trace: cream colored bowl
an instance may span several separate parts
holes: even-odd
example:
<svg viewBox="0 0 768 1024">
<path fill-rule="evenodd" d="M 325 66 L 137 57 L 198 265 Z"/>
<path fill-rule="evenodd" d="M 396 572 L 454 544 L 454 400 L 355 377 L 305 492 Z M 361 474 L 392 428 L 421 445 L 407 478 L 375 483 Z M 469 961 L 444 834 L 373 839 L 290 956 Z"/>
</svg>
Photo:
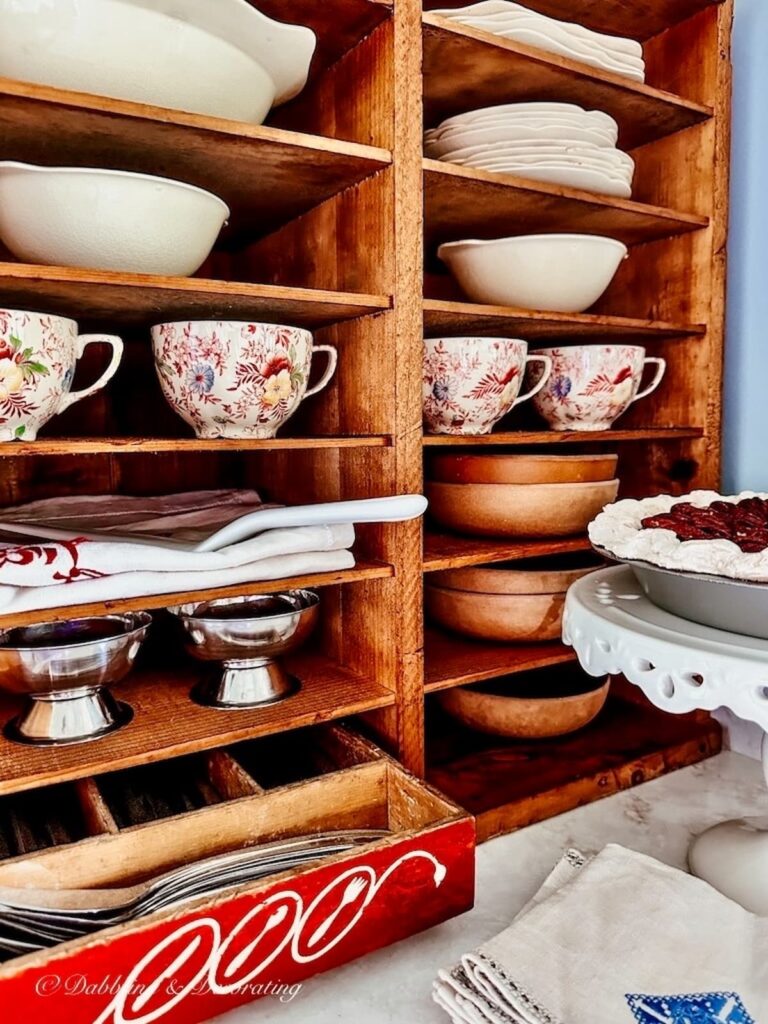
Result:
<svg viewBox="0 0 768 1024">
<path fill-rule="evenodd" d="M 431 482 L 425 486 L 431 517 L 441 525 L 460 533 L 483 536 L 559 537 L 582 533 L 602 509 L 616 498 L 620 481 L 616 480 L 601 482 L 528 485 L 500 484 L 452 484 Z"/>
<path fill-rule="evenodd" d="M 5 161 L 0 163 L 0 239 L 16 258 L 27 263 L 87 268 L 158 275 L 188 276 L 197 271 L 209 254 L 230 212 L 225 202 L 209 192 L 175 180 L 119 171 L 83 168 L 48 168 Z"/>
<path fill-rule="evenodd" d="M 283 24 L 265 16 L 245 0 L 19 0 L 0 0 L 0 75 L 13 78 L 203 114 L 261 123 L 274 103 L 284 102 L 297 94 L 305 85 L 317 38 L 309 28 Z"/>
<path fill-rule="evenodd" d="M 628 250 L 623 243 L 607 237 L 579 234 L 553 234 L 520 236 L 491 240 L 470 240 L 453 242 L 439 246 L 438 255 L 448 266 L 461 287 L 472 300 L 483 303 L 511 306 L 527 309 L 566 312 L 582 312 L 593 306 L 609 286 Z"/>
</svg>

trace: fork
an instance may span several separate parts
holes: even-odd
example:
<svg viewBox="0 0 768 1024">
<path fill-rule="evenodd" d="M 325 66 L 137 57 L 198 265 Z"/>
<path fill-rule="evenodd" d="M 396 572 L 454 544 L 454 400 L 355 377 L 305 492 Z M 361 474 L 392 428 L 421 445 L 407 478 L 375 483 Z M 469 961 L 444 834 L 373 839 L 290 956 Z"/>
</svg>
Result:
<svg viewBox="0 0 768 1024">
<path fill-rule="evenodd" d="M 358 876 L 351 879 L 346 888 L 341 901 L 339 905 L 329 918 L 319 926 L 309 939 L 308 946 L 310 948 L 314 946 L 322 940 L 345 908 L 349 905 L 355 902 L 366 886 L 366 879 Z"/>
</svg>

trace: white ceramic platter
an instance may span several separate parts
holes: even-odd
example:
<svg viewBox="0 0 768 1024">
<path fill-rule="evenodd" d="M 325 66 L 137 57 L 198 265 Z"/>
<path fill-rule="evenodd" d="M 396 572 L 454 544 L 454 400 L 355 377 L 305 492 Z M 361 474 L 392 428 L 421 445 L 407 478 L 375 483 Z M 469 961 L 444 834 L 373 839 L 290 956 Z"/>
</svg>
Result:
<svg viewBox="0 0 768 1024">
<path fill-rule="evenodd" d="M 572 166 L 561 166 L 553 167 L 541 165 L 524 165 L 511 162 L 485 162 L 480 158 L 469 164 L 463 164 L 477 169 L 497 173 L 504 173 L 531 180 L 627 199 L 631 198 L 632 192 L 631 186 L 624 181 L 592 168 Z"/>
<path fill-rule="evenodd" d="M 629 70 L 644 70 L 645 65 L 642 57 L 620 53 L 599 41 L 582 37 L 572 31 L 574 26 L 538 16 L 514 13 L 516 14 L 497 14 L 473 17 L 473 21 L 486 25 L 488 31 L 496 33 L 529 30 L 537 32 L 567 47 L 585 59 L 589 57 L 598 57 L 619 68 Z"/>
<path fill-rule="evenodd" d="M 606 134 L 576 125 L 566 125 L 538 128 L 517 124 L 484 126 L 465 130 L 452 130 L 436 136 L 425 136 L 425 148 L 438 157 L 444 152 L 462 146 L 498 143 L 570 142 L 588 143 L 600 148 L 611 148 L 614 144 Z"/>
<path fill-rule="evenodd" d="M 629 56 L 643 57 L 643 46 L 635 40 L 597 32 L 575 23 L 561 21 L 528 9 L 510 0 L 483 0 L 481 2 L 461 8 L 443 9 L 435 9 L 429 12 L 445 17 L 460 20 L 464 15 L 479 16 L 498 14 L 510 15 L 515 13 L 534 16 L 544 21 L 567 27 L 573 34 L 595 41 Z"/>
<path fill-rule="evenodd" d="M 645 77 L 644 70 L 624 68 L 605 56 L 596 54 L 585 55 L 570 45 L 558 41 L 550 35 L 539 29 L 519 27 L 497 30 L 483 19 L 466 17 L 462 20 L 462 24 L 508 39 L 546 51 L 558 54 L 590 66 L 639 81 L 644 83 Z"/>
<path fill-rule="evenodd" d="M 455 127 L 473 125 L 488 119 L 521 122 L 528 120 L 538 123 L 544 121 L 583 124 L 598 124 L 602 128 L 618 136 L 618 123 L 609 115 L 601 111 L 587 111 L 575 105 L 558 103 L 511 103 L 472 110 L 446 119 L 438 125 L 438 130 L 444 130 Z"/>
</svg>

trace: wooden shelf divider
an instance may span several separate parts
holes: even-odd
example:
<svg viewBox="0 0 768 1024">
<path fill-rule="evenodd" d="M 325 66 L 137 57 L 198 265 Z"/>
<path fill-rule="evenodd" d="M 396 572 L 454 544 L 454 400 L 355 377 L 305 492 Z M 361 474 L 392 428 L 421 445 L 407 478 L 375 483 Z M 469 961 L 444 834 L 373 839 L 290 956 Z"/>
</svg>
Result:
<svg viewBox="0 0 768 1024">
<path fill-rule="evenodd" d="M 391 307 L 391 297 L 383 295 L 358 294 L 305 288 L 191 278 L 168 277 L 0 262 L 0 303 L 6 306 L 69 316 L 88 322 L 101 322 L 145 328 L 159 323 L 187 319 L 258 319 L 266 322 L 283 323 L 313 329 L 384 311 Z"/>
<path fill-rule="evenodd" d="M 425 112 L 427 126 L 431 127 L 447 116 L 501 103 L 532 101 L 574 102 L 588 109 L 601 110 L 615 117 L 620 126 L 620 145 L 626 149 L 654 141 L 705 121 L 713 115 L 713 108 L 556 54 L 518 43 L 429 13 L 424 13 L 424 46 Z"/>
<path fill-rule="evenodd" d="M 497 644 L 483 642 L 428 628 L 426 632 L 425 649 L 425 689 L 427 693 L 496 678 L 506 675 L 575 661 L 574 651 L 558 642 L 537 644 Z"/>
<path fill-rule="evenodd" d="M 470 731 L 436 712 L 431 718 L 428 780 L 476 816 L 479 842 L 522 828 L 572 809 L 612 795 L 719 753 L 723 741 L 717 723 L 705 714 L 674 716 L 651 707 L 611 697 L 603 712 L 587 728 L 566 737 L 528 742 L 502 739 Z"/>
<path fill-rule="evenodd" d="M 224 200 L 232 209 L 231 227 L 225 237 L 263 235 L 388 166 L 392 156 L 384 149 L 234 121 L 177 111 L 0 78 L 0 134 L 4 151 L 14 153 L 14 158 L 33 163 L 112 168 L 173 178 L 209 190 Z"/>
<path fill-rule="evenodd" d="M 424 573 L 470 566 L 587 551 L 591 550 L 591 545 L 587 537 L 579 537 L 549 540 L 509 540 L 463 536 L 441 533 L 426 529 L 424 544 Z"/>
<path fill-rule="evenodd" d="M 183 604 L 287 590 L 312 588 L 364 582 L 391 578 L 394 573 L 393 566 L 381 563 L 360 561 L 354 568 L 323 573 L 310 574 L 275 580 L 260 581 L 200 590 L 127 598 L 2 614 L 0 618 L 0 626 L 5 629 L 45 622 L 58 621 L 94 615 L 158 610 Z"/>
<path fill-rule="evenodd" d="M 623 199 L 434 160 L 424 159 L 426 235 L 429 246 L 466 238 L 495 238 L 518 234 L 560 231 L 567 225 L 569 231 L 605 235 L 632 245 L 684 234 L 705 228 L 709 222 L 707 217 Z"/>
<path fill-rule="evenodd" d="M 354 449 L 391 447 L 391 436 L 288 438 L 280 437 L 268 439 L 227 439 L 106 437 L 86 438 L 40 438 L 31 442 L 18 441 L 0 444 L 0 459 L 27 457 L 76 457 L 101 454 L 129 454 L 146 455 L 170 453 L 197 453 L 279 451 L 310 451 L 324 449 Z"/>
<path fill-rule="evenodd" d="M 98 742 L 57 747 L 32 747 L 20 745 L 0 736 L 0 795 L 82 778 L 193 753 L 392 705 L 396 695 L 374 680 L 357 674 L 316 653 L 302 653 L 287 661 L 291 671 L 302 681 L 302 688 L 287 701 L 251 710 L 227 711 L 201 707 L 190 698 L 190 690 L 207 669 L 202 665 L 171 670 L 138 670 L 113 690 L 117 699 L 128 704 L 135 711 L 132 722 Z M 2 696 L 0 700 L 0 720 L 6 724 L 18 712 L 18 703 Z"/>
<path fill-rule="evenodd" d="M 474 334 L 482 336 L 520 336 L 532 341 L 551 341 L 560 343 L 623 339 L 642 342 L 704 336 L 706 329 L 704 324 L 680 324 L 618 316 L 586 314 L 566 314 L 536 311 L 437 299 L 424 299 L 424 325 L 427 336 Z"/>
<path fill-rule="evenodd" d="M 515 447 L 531 445 L 619 443 L 636 442 L 672 442 L 703 437 L 704 432 L 703 428 L 693 427 L 673 427 L 627 430 L 616 429 L 595 432 L 583 431 L 560 432 L 554 431 L 507 431 L 488 435 L 474 436 L 430 435 L 424 436 L 424 445 L 428 447 L 485 447 L 506 446 Z"/>
</svg>

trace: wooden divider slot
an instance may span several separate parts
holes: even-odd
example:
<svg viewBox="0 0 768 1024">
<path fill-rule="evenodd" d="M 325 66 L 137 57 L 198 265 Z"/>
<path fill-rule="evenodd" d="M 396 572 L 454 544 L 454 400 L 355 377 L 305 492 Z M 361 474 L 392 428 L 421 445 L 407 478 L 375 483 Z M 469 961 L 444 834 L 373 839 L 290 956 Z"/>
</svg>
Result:
<svg viewBox="0 0 768 1024">
<path fill-rule="evenodd" d="M 94 836 L 108 834 L 116 834 L 119 830 L 112 813 L 103 796 L 97 780 L 93 778 L 85 778 L 76 781 L 73 785 L 79 801 L 88 830 L 88 834 Z"/>
</svg>

